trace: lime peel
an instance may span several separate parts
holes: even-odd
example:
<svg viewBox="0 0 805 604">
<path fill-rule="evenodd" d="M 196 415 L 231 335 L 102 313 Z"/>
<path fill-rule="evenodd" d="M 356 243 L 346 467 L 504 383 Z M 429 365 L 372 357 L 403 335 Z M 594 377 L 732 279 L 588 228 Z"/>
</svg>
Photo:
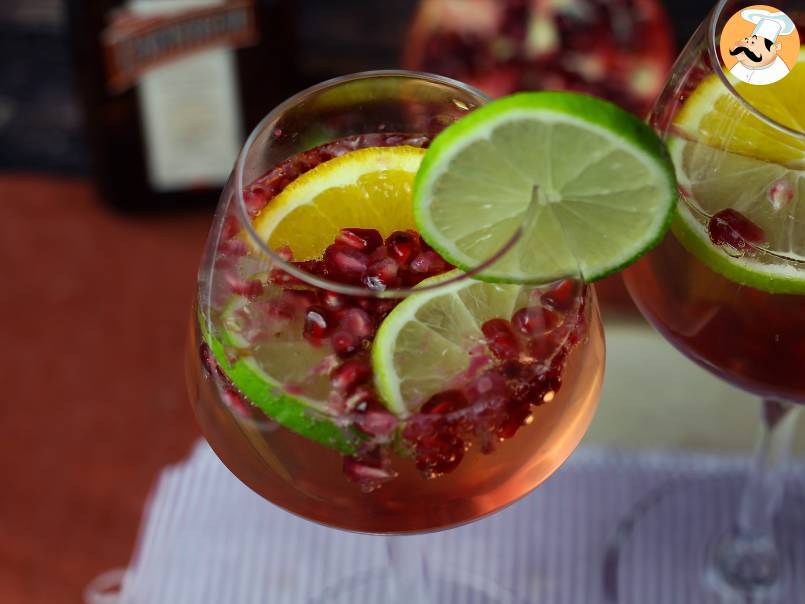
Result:
<svg viewBox="0 0 805 604">
<path fill-rule="evenodd" d="M 704 226 L 690 212 L 681 201 L 676 212 L 671 228 L 672 232 L 687 251 L 695 256 L 713 271 L 736 283 L 774 294 L 805 294 L 805 271 L 796 268 L 789 263 L 767 264 L 759 262 L 751 256 L 735 257 L 731 256 L 710 241 Z"/>
<path fill-rule="evenodd" d="M 346 429 L 340 427 L 330 420 L 315 416 L 315 410 L 301 400 L 282 391 L 281 387 L 269 376 L 261 370 L 256 360 L 250 356 L 243 356 L 231 363 L 226 352 L 228 340 L 226 333 L 221 340 L 211 335 L 204 320 L 203 316 L 199 314 L 199 324 L 203 340 L 208 345 L 221 369 L 244 396 L 272 420 L 294 432 L 330 448 L 334 448 L 344 454 L 353 454 L 359 446 L 361 439 Z"/>
<path fill-rule="evenodd" d="M 478 275 L 479 279 L 495 282 L 526 283 L 543 282 L 581 273 L 586 281 L 594 281 L 620 270 L 660 242 L 670 223 L 676 195 L 674 172 L 665 146 L 649 127 L 633 116 L 607 102 L 574 93 L 541 92 L 517 94 L 498 100 L 476 110 L 450 126 L 434 139 L 414 180 L 414 217 L 421 235 L 447 260 L 465 270 L 478 266 L 493 255 L 473 256 L 467 249 L 485 238 L 490 238 L 498 245 L 485 247 L 497 251 L 510 239 L 519 224 L 515 219 L 526 212 L 535 185 L 543 191 L 545 211 L 540 212 L 535 225 L 525 225 L 524 237 L 501 259 Z M 563 140 L 545 150 L 549 157 L 533 157 L 533 174 L 521 170 L 523 155 L 537 148 L 537 143 L 524 138 L 510 153 L 499 145 L 488 156 L 489 163 L 509 164 L 521 178 L 519 183 L 487 181 L 482 183 L 476 176 L 484 171 L 482 163 L 474 176 L 469 170 L 458 176 L 459 167 L 451 170 L 451 164 L 474 153 L 484 144 L 492 144 L 494 136 L 504 127 L 519 121 L 526 126 L 568 129 L 600 146 L 603 141 L 644 172 L 646 193 L 629 181 L 625 187 L 612 186 L 616 181 L 602 182 L 591 195 L 569 194 L 554 190 L 553 175 L 577 158 L 561 157 Z M 461 200 L 466 209 L 464 221 L 491 219 L 490 209 L 507 209 L 508 230 L 494 234 L 494 223 L 484 232 L 461 248 L 449 232 L 454 226 L 436 218 L 440 199 L 451 195 Z M 630 226 L 631 219 L 611 218 L 611 228 L 602 229 L 601 238 L 611 247 L 603 252 L 595 246 L 584 246 L 587 229 L 584 213 L 601 215 L 592 197 L 622 192 L 624 199 L 610 200 L 612 208 L 645 215 L 649 218 L 638 230 Z M 517 263 L 514 254 L 551 240 L 559 242 L 554 248 L 570 245 L 571 251 L 561 258 L 561 249 L 544 249 L 527 267 Z M 492 188 L 499 192 L 473 208 L 470 202 L 478 193 L 470 186 L 460 191 L 450 191 L 459 177 L 472 180 L 480 187 Z M 583 150 L 587 159 L 595 149 L 588 144 Z M 570 217 L 572 205 L 580 208 L 578 217 Z M 542 178 L 538 178 L 540 161 L 544 163 Z M 560 225 L 558 229 L 547 223 L 552 220 Z"/>
</svg>

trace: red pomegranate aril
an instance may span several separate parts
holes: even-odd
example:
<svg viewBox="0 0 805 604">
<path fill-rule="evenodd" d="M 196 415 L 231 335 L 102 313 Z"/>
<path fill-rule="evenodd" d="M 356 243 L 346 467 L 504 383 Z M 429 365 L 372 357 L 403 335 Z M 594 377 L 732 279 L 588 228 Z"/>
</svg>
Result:
<svg viewBox="0 0 805 604">
<path fill-rule="evenodd" d="M 303 335 L 307 340 L 316 344 L 320 343 L 321 339 L 329 335 L 333 328 L 332 320 L 327 310 L 319 306 L 311 306 L 306 310 L 305 317 Z"/>
<path fill-rule="evenodd" d="M 443 415 L 457 411 L 464 408 L 469 404 L 465 395 L 459 390 L 448 390 L 434 394 L 421 406 L 420 413 L 427 415 Z"/>
<path fill-rule="evenodd" d="M 518 357 L 520 350 L 519 343 L 510 323 L 504 319 L 500 318 L 495 318 L 485 322 L 482 327 L 482 331 L 486 339 L 487 345 L 492 353 L 498 358 L 502 360 Z"/>
<path fill-rule="evenodd" d="M 419 246 L 419 235 L 412 231 L 395 231 L 389 235 L 385 242 L 389 257 L 393 259 L 400 265 L 405 264 L 418 252 Z"/>
<path fill-rule="evenodd" d="M 396 476 L 388 460 L 383 458 L 379 454 L 375 456 L 347 456 L 343 458 L 342 470 L 343 474 L 351 481 L 360 485 L 365 492 L 371 492 Z"/>
<path fill-rule="evenodd" d="M 516 433 L 525 423 L 531 413 L 530 409 L 528 405 L 520 405 L 508 410 L 507 415 L 497 427 L 495 431 L 496 436 L 501 440 L 505 440 L 513 437 Z"/>
<path fill-rule="evenodd" d="M 329 310 L 336 311 L 343 309 L 348 305 L 348 298 L 341 294 L 326 290 L 319 290 L 318 294 L 320 303 Z"/>
<path fill-rule="evenodd" d="M 295 315 L 297 306 L 282 297 L 277 299 L 271 300 L 266 302 L 259 307 L 265 315 L 273 319 L 291 320 Z"/>
<path fill-rule="evenodd" d="M 221 239 L 228 240 L 236 236 L 240 232 L 241 228 L 239 220 L 234 215 L 228 215 L 224 220 L 221 232 Z"/>
<path fill-rule="evenodd" d="M 294 262 L 294 264 L 297 268 L 306 273 L 317 276 L 326 276 L 326 271 L 324 262 L 319 260 L 308 260 L 306 261 Z"/>
<path fill-rule="evenodd" d="M 234 273 L 225 273 L 225 277 L 230 287 L 232 293 L 248 298 L 254 298 L 259 296 L 263 293 L 264 289 L 262 282 L 255 279 L 242 279 Z"/>
<path fill-rule="evenodd" d="M 293 259 L 293 253 L 290 247 L 285 245 L 278 248 L 274 251 L 281 259 L 287 262 L 291 262 Z"/>
<path fill-rule="evenodd" d="M 345 331 L 338 331 L 330 339 L 333 349 L 338 356 L 342 358 L 347 358 L 353 355 L 361 349 L 361 340 L 350 333 Z"/>
<path fill-rule="evenodd" d="M 286 287 L 303 284 L 301 280 L 287 272 L 281 269 L 274 268 L 269 273 L 269 280 L 271 284 L 282 287 Z"/>
<path fill-rule="evenodd" d="M 390 258 L 385 258 L 371 265 L 362 280 L 365 285 L 371 289 L 378 291 L 384 290 L 388 287 L 396 286 L 398 281 L 397 276 L 399 266 L 396 261 Z"/>
<path fill-rule="evenodd" d="M 371 253 L 384 243 L 382 237 L 378 231 L 374 229 L 352 228 L 346 228 L 341 230 L 335 241 L 349 246 L 365 253 Z"/>
<path fill-rule="evenodd" d="M 351 394 L 357 386 L 369 379 L 371 375 L 371 369 L 366 361 L 357 359 L 346 361 L 332 371 L 330 377 L 332 386 L 338 391 L 347 394 Z"/>
<path fill-rule="evenodd" d="M 736 210 L 728 208 L 713 215 L 708 222 L 708 233 L 711 240 L 715 245 L 728 246 L 741 253 L 751 253 L 754 245 L 759 245 L 766 242 L 766 237 L 764 232 L 760 227 Z"/>
<path fill-rule="evenodd" d="M 224 255 L 236 257 L 240 257 L 245 256 L 248 252 L 248 245 L 243 239 L 236 238 L 222 240 L 218 247 L 218 251 L 220 255 Z"/>
<path fill-rule="evenodd" d="M 360 429 L 364 432 L 371 435 L 380 437 L 389 435 L 394 431 L 397 425 L 397 418 L 386 410 L 382 405 L 372 398 L 355 408 L 355 422 Z"/>
<path fill-rule="evenodd" d="M 482 402 L 495 404 L 507 398 L 508 394 L 507 382 L 499 368 L 494 367 L 484 371 L 474 380 L 467 386 L 467 394 L 470 400 L 474 403 Z"/>
<path fill-rule="evenodd" d="M 388 251 L 385 246 L 380 246 L 373 251 L 369 254 L 368 259 L 369 265 L 372 265 L 384 259 L 388 258 Z"/>
<path fill-rule="evenodd" d="M 435 251 L 422 251 L 410 263 L 410 268 L 413 272 L 429 274 L 443 272 L 449 268 L 447 264 Z"/>
<path fill-rule="evenodd" d="M 512 317 L 511 323 L 518 332 L 528 337 L 532 337 L 538 335 L 551 331 L 563 323 L 563 316 L 547 308 L 537 307 L 524 307 L 516 312 Z"/>
<path fill-rule="evenodd" d="M 430 478 L 451 472 L 459 465 L 463 458 L 465 451 L 465 442 L 448 431 L 442 431 L 437 434 L 419 440 L 414 444 L 416 465 L 425 476 Z"/>
<path fill-rule="evenodd" d="M 282 292 L 281 299 L 293 308 L 305 311 L 310 307 L 318 303 L 318 297 L 314 291 L 310 290 L 287 289 Z"/>
<path fill-rule="evenodd" d="M 580 281 L 575 279 L 563 279 L 557 283 L 548 291 L 541 296 L 541 300 L 542 304 L 558 311 L 567 311 L 575 306 L 580 295 L 582 285 Z"/>
<path fill-rule="evenodd" d="M 351 308 L 344 313 L 340 323 L 340 328 L 351 334 L 357 338 L 365 338 L 369 337 L 373 334 L 374 328 L 372 321 L 368 313 L 364 310 L 360 308 Z"/>
<path fill-rule="evenodd" d="M 251 410 L 248 403 L 243 398 L 241 394 L 233 387 L 227 384 L 221 388 L 221 396 L 226 405 L 243 417 L 251 418 Z"/>
<path fill-rule="evenodd" d="M 327 270 L 334 274 L 349 277 L 361 276 L 366 271 L 368 264 L 368 257 L 361 252 L 351 247 L 341 244 L 332 244 L 325 252 L 324 259 Z"/>
</svg>

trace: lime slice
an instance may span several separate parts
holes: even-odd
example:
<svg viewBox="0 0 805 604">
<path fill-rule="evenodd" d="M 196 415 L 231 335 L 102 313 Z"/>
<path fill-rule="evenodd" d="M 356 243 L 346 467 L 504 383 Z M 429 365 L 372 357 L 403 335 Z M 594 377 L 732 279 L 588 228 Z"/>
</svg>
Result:
<svg viewBox="0 0 805 604">
<path fill-rule="evenodd" d="M 676 117 L 669 148 L 685 203 L 680 203 L 672 230 L 683 245 L 713 270 L 738 283 L 773 293 L 805 293 L 805 234 L 797 227 L 805 221 L 805 137 L 799 138 L 769 125 L 745 109 L 719 78 L 714 75 L 703 80 L 686 101 Z M 776 83 L 764 86 L 734 83 L 736 91 L 750 104 L 785 126 L 800 131 L 805 123 L 805 106 L 802 102 L 802 90 L 805 85 L 805 49 L 790 74 Z M 736 257 L 709 241 L 707 222 L 711 216 L 727 208 L 735 209 L 764 230 L 768 242 L 758 254 Z"/>
<path fill-rule="evenodd" d="M 312 346 L 301 338 L 302 329 L 298 322 L 291 320 L 283 327 L 277 328 L 278 322 L 272 322 L 272 337 L 261 339 L 258 345 L 250 345 L 246 334 L 248 330 L 261 328 L 254 323 L 250 323 L 253 308 L 243 297 L 235 297 L 224 309 L 221 316 L 222 329 L 218 338 L 209 333 L 201 316 L 202 334 L 221 368 L 238 390 L 269 417 L 290 430 L 310 439 L 345 453 L 353 452 L 359 440 L 354 433 L 337 425 L 336 418 L 331 415 L 326 404 L 330 384 L 325 372 L 319 377 L 310 368 L 326 364 L 328 349 Z M 286 391 L 290 385 L 294 391 L 293 396 Z"/>
<path fill-rule="evenodd" d="M 531 288 L 515 284 L 496 284 L 467 279 L 436 289 L 413 294 L 399 304 L 387 317 L 378 330 L 372 350 L 372 365 L 375 376 L 375 386 L 388 409 L 400 417 L 406 417 L 432 395 L 444 389 L 447 382 L 468 368 L 473 350 L 485 342 L 481 327 L 485 321 L 498 317 L 510 317 L 517 308 L 526 305 Z M 420 286 L 438 284 L 460 275 L 460 271 L 453 271 L 421 282 Z"/>
<path fill-rule="evenodd" d="M 535 201 L 520 241 L 504 256 L 481 274 L 482 279 L 499 282 L 544 282 L 579 273 L 587 281 L 597 280 L 624 267 L 660 241 L 669 223 L 676 196 L 675 176 L 664 145 L 649 127 L 630 114 L 605 101 L 573 93 L 543 92 L 518 94 L 494 101 L 472 112 L 436 137 L 426 154 L 414 183 L 414 215 L 420 233 L 446 260 L 466 270 L 479 265 L 500 250 L 522 224 L 533 197 Z"/>
<path fill-rule="evenodd" d="M 678 240 L 693 254 L 714 271 L 737 283 L 772 293 L 805 294 L 805 236 L 794 226 L 805 220 L 805 204 L 797 202 L 805 199 L 805 172 L 792 170 L 781 165 L 715 149 L 706 144 L 674 138 L 669 145 L 685 200 L 680 202 L 671 228 Z M 751 256 L 735 257 L 710 241 L 706 222 L 714 214 L 726 208 L 736 209 L 763 229 L 769 242 L 770 253 L 761 252 Z M 769 191 L 775 184 L 788 188 L 791 197 L 781 208 L 775 208 L 768 198 Z"/>
</svg>

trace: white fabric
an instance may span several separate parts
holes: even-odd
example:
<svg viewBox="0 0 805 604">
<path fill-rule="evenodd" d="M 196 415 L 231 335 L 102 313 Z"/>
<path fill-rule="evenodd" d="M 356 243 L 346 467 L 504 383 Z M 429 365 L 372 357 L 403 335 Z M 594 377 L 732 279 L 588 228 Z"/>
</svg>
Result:
<svg viewBox="0 0 805 604">
<path fill-rule="evenodd" d="M 742 81 L 753 84 L 760 85 L 770 84 L 778 81 L 784 77 L 789 73 L 789 69 L 783 60 L 778 55 L 773 62 L 766 66 L 752 69 L 745 67 L 741 62 L 737 63 L 729 72 Z"/>
<path fill-rule="evenodd" d="M 383 539 L 325 528 L 296 517 L 267 503 L 231 474 L 206 444 L 200 441 L 188 461 L 163 471 L 147 506 L 135 554 L 122 580 L 122 589 L 116 600 L 102 600 L 103 604 L 229 604 L 320 604 L 320 595 L 347 578 L 386 566 Z M 607 543 L 616 525 L 640 500 L 660 485 L 681 479 L 729 480 L 742 483 L 747 460 L 703 455 L 622 452 L 582 447 L 544 484 L 532 494 L 502 512 L 459 528 L 420 537 L 431 567 L 449 566 L 464 576 L 483 582 L 494 582 L 513 591 L 518 604 L 604 604 L 602 564 Z M 669 599 L 667 585 L 653 578 L 652 568 L 644 568 L 636 577 L 640 604 L 712 604 Z M 352 604 L 376 604 L 384 602 L 383 593 L 369 593 Z M 791 463 L 790 470 L 802 488 L 805 466 Z M 799 573 L 796 579 L 805 594 L 805 573 Z M 447 596 L 439 604 L 465 604 Z M 658 543 L 639 543 L 640 547 L 658 547 Z"/>
</svg>

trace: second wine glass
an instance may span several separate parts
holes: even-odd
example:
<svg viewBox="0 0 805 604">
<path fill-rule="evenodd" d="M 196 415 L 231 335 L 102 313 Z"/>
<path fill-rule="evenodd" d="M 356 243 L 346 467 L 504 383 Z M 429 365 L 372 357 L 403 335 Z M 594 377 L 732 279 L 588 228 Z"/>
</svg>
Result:
<svg viewBox="0 0 805 604">
<path fill-rule="evenodd" d="M 741 15 L 751 2 L 721 0 L 684 49 L 650 118 L 655 130 L 667 140 L 679 182 L 680 199 L 671 229 L 659 246 L 624 273 L 627 286 L 640 311 L 675 347 L 716 376 L 763 398 L 758 451 L 744 486 L 708 478 L 653 494 L 624 520 L 607 558 L 606 583 L 613 602 L 648 601 L 646 572 L 659 584 L 673 586 L 671 600 L 691 602 L 796 602 L 802 597 L 801 569 L 805 563 L 805 537 L 789 513 L 796 504 L 784 504 L 783 469 L 800 405 L 805 403 L 805 374 L 802 370 L 805 335 L 805 242 L 799 228 L 805 196 L 801 170 L 805 156 L 805 113 L 802 102 L 805 85 L 805 55 L 781 36 L 776 40 L 792 60 L 790 75 L 776 83 L 761 86 L 738 81 L 727 69 L 756 26 Z M 776 3 L 778 8 L 802 25 L 805 3 L 795 0 Z M 770 54 L 778 51 L 770 39 L 762 42 Z M 739 29 L 724 28 L 735 14 Z"/>
</svg>

